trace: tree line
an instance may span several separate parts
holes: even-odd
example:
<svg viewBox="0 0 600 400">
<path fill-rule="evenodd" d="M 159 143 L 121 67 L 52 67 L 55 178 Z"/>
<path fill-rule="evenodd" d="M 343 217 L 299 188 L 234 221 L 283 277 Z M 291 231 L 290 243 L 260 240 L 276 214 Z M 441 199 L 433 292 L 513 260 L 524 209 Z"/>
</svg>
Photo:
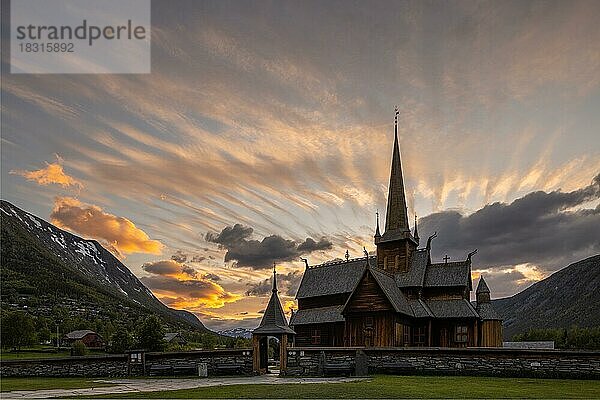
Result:
<svg viewBox="0 0 600 400">
<path fill-rule="evenodd" d="M 554 341 L 555 348 L 564 349 L 577 349 L 600 350 L 600 327 L 594 327 L 582 328 L 575 326 L 568 329 L 563 328 L 531 329 L 525 333 L 514 335 L 512 341 Z"/>
<path fill-rule="evenodd" d="M 89 322 L 72 319 L 61 325 L 59 335 L 64 335 L 72 330 L 83 329 L 90 329 L 100 334 L 106 342 L 106 351 L 112 353 L 121 353 L 133 348 L 145 349 L 149 351 L 164 351 L 187 350 L 198 348 L 206 349 L 223 348 L 243 348 L 252 346 L 249 339 L 220 336 L 210 332 L 189 331 L 181 332 L 187 344 L 180 344 L 168 343 L 164 341 L 166 327 L 157 315 L 151 315 L 140 319 L 134 324 L 115 324 L 101 320 Z M 56 333 L 51 328 L 56 327 L 56 323 L 49 319 L 42 317 L 35 317 L 27 313 L 18 311 L 5 311 L 0 322 L 0 340 L 2 348 L 18 350 L 35 345 L 51 343 L 56 346 Z M 87 352 L 82 342 L 77 342 L 73 345 L 74 355 L 81 355 Z"/>
</svg>

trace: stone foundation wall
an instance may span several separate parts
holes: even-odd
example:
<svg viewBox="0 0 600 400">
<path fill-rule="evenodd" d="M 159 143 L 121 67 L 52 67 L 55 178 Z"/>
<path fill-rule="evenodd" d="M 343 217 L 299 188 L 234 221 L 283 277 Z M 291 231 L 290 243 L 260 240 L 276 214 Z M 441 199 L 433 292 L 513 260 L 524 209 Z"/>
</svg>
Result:
<svg viewBox="0 0 600 400">
<path fill-rule="evenodd" d="M 23 360 L 8 360 L 0 362 L 0 376 L 5 377 L 113 377 L 144 376 L 144 371 L 141 365 L 132 367 L 128 375 L 128 368 L 127 355 L 106 355 L 104 356 L 92 356 Z M 198 364 L 207 363 L 208 376 L 240 374 L 249 376 L 252 372 L 252 349 L 226 349 L 225 350 L 176 352 L 166 353 L 146 353 L 145 375 L 149 375 L 153 367 L 168 367 L 173 368 L 194 366 L 196 372 Z"/>
<path fill-rule="evenodd" d="M 288 353 L 288 376 L 317 376 L 337 373 L 346 374 L 346 368 L 350 369 L 352 374 L 362 375 L 368 374 L 429 375 L 469 375 L 560 378 L 600 379 L 600 352 L 547 350 L 485 349 L 395 348 L 289 348 Z"/>
</svg>

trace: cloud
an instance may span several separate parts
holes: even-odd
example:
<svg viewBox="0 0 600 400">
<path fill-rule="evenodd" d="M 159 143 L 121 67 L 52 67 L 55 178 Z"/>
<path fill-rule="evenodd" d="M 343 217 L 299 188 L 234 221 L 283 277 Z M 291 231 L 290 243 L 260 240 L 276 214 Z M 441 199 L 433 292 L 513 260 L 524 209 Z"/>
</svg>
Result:
<svg viewBox="0 0 600 400">
<path fill-rule="evenodd" d="M 294 271 L 286 274 L 277 274 L 278 290 L 288 296 L 295 296 L 296 293 L 301 281 L 303 272 L 298 271 Z M 271 293 L 272 287 L 272 278 L 267 278 L 257 283 L 250 285 L 249 289 L 245 292 L 247 296 L 264 296 Z"/>
<path fill-rule="evenodd" d="M 322 238 L 317 242 L 311 238 L 306 238 L 306 240 L 297 247 L 297 250 L 302 253 L 309 253 L 314 251 L 327 250 L 332 249 L 332 242 L 326 238 Z"/>
<path fill-rule="evenodd" d="M 171 256 L 171 259 L 180 263 L 183 263 L 187 261 L 187 254 L 180 250 L 177 250 L 176 253 Z"/>
<path fill-rule="evenodd" d="M 218 244 L 227 250 L 224 261 L 236 261 L 238 266 L 249 267 L 256 269 L 268 268 L 276 261 L 289 261 L 297 258 L 302 254 L 308 253 L 320 250 L 332 249 L 332 244 L 329 240 L 322 238 L 317 242 L 310 238 L 299 244 L 291 240 L 285 239 L 278 235 L 271 235 L 263 238 L 261 241 L 249 239 L 253 233 L 253 228 L 237 224 L 235 225 L 226 227 L 218 234 L 212 233 L 206 233 L 205 239 L 210 242 Z"/>
<path fill-rule="evenodd" d="M 150 239 L 144 231 L 136 227 L 134 223 L 126 218 L 107 213 L 97 206 L 83 203 L 76 199 L 69 197 L 57 197 L 51 215 L 51 222 L 59 227 L 67 229 L 83 236 L 99 240 L 119 256 L 135 253 L 160 254 L 163 246 L 159 241 Z"/>
<path fill-rule="evenodd" d="M 197 273 L 193 268 L 189 266 L 171 259 L 172 260 L 163 260 L 145 263 L 142 265 L 142 269 L 149 273 L 157 275 L 175 277 L 179 277 L 184 274 L 192 278 L 196 277 Z"/>
<path fill-rule="evenodd" d="M 578 259 L 600 252 L 600 205 L 593 209 L 584 208 L 585 204 L 600 200 L 600 174 L 595 177 L 590 185 L 570 192 L 553 191 L 549 192 L 538 191 L 530 193 L 508 204 L 498 202 L 488 205 L 467 216 L 455 211 L 446 211 L 432 214 L 420 220 L 419 225 L 423 238 L 437 230 L 438 235 L 433 244 L 433 250 L 439 255 L 446 253 L 456 259 L 464 258 L 467 251 L 478 247 L 478 252 L 475 264 L 480 267 L 511 266 L 530 263 L 539 266 L 547 271 L 552 271 Z"/>
<path fill-rule="evenodd" d="M 65 173 L 59 159 L 59 161 L 54 163 L 46 163 L 46 167 L 41 169 L 32 171 L 20 170 L 12 170 L 8 173 L 22 176 L 28 180 L 33 181 L 44 186 L 52 184 L 57 184 L 65 188 L 72 187 L 83 188 L 83 184 L 79 181 Z"/>
<path fill-rule="evenodd" d="M 220 281 L 221 279 L 221 277 L 219 275 L 211 273 L 207 273 L 203 275 L 203 278 L 214 281 Z"/>
<path fill-rule="evenodd" d="M 143 283 L 159 296 L 160 300 L 171 306 L 177 308 L 195 311 L 205 308 L 221 308 L 227 303 L 237 301 L 241 296 L 228 292 L 221 286 L 213 281 L 220 279 L 217 275 L 206 274 L 199 277 L 193 268 L 173 260 L 160 260 L 143 264 L 141 268 L 153 275 L 140 278 Z"/>
</svg>

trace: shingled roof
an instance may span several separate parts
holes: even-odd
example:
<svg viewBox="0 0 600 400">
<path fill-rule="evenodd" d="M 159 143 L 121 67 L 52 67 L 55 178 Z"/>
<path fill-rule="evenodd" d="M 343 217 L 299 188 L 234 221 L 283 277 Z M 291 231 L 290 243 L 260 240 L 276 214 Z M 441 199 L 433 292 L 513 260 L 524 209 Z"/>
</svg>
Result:
<svg viewBox="0 0 600 400">
<path fill-rule="evenodd" d="M 460 262 L 438 263 L 429 265 L 426 270 L 424 285 L 426 287 L 439 287 L 462 286 L 471 288 L 470 265 L 469 261 L 462 261 Z"/>
<path fill-rule="evenodd" d="M 303 277 L 296 295 L 297 299 L 319 296 L 331 295 L 352 292 L 356 286 L 366 267 L 366 257 L 358 259 L 343 261 L 307 268 L 304 273 Z M 369 257 L 371 263 L 375 263 L 376 257 Z"/>
<path fill-rule="evenodd" d="M 499 313 L 495 310 L 492 304 L 490 303 L 484 302 L 486 303 L 481 303 L 477 304 L 476 310 L 482 320 L 502 320 L 502 318 Z"/>
<path fill-rule="evenodd" d="M 396 312 L 402 313 L 406 315 L 413 316 L 413 311 L 408 301 L 396 284 L 394 277 L 386 272 L 374 267 L 371 267 L 370 271 L 384 293 L 394 308 Z"/>
<path fill-rule="evenodd" d="M 294 313 L 290 321 L 291 326 L 303 325 L 321 323 L 344 322 L 344 318 L 341 313 L 343 305 L 338 305 L 334 306 L 298 310 Z"/>
<path fill-rule="evenodd" d="M 479 318 L 478 314 L 471 304 L 465 299 L 434 300 L 429 299 L 424 301 L 435 318 Z"/>
<path fill-rule="evenodd" d="M 395 273 L 395 278 L 397 286 L 402 288 L 407 287 L 422 287 L 424 282 L 426 273 L 429 253 L 427 249 L 419 249 L 412 254 L 411 266 L 408 272 Z"/>
<path fill-rule="evenodd" d="M 271 297 L 263 315 L 260 325 L 253 332 L 253 334 L 295 334 L 295 332 L 289 327 L 279 299 L 276 280 L 276 274 L 274 270 L 273 283 L 273 287 Z"/>
</svg>

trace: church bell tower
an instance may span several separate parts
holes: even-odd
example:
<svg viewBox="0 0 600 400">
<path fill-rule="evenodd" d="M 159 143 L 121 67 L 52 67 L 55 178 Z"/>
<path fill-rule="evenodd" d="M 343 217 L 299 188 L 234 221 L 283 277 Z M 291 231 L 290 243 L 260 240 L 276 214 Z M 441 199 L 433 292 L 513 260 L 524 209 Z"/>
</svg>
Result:
<svg viewBox="0 0 600 400">
<path fill-rule="evenodd" d="M 399 112 L 396 107 L 395 114 L 394 137 L 392 160 L 387 202 L 387 207 L 385 223 L 385 230 L 382 236 L 376 240 L 377 250 L 377 258 L 378 268 L 391 272 L 406 272 L 409 270 L 412 254 L 416 249 L 418 245 L 418 240 L 411 233 L 408 222 L 408 215 L 406 203 L 399 146 L 398 139 L 398 116 Z"/>
</svg>

